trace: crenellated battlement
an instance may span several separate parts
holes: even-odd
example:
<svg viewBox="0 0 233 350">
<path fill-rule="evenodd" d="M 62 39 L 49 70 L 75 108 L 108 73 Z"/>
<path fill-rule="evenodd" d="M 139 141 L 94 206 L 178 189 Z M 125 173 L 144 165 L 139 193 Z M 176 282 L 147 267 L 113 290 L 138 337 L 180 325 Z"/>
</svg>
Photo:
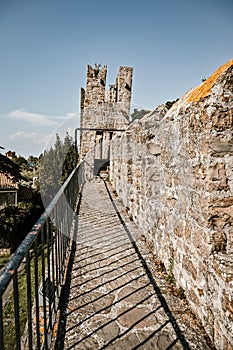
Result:
<svg viewBox="0 0 233 350">
<path fill-rule="evenodd" d="M 86 83 L 86 89 L 82 88 L 81 90 L 80 105 L 81 114 L 80 121 L 80 127 L 89 129 L 100 128 L 103 132 L 103 139 L 109 139 L 109 135 L 103 130 L 108 129 L 124 129 L 129 125 L 132 87 L 133 67 L 120 66 L 119 69 L 115 84 L 110 85 L 109 90 L 106 89 L 107 66 L 96 65 L 93 67 L 89 65 L 87 66 Z M 95 148 L 96 138 L 96 132 L 92 131 L 81 131 L 80 141 L 81 149 L 81 158 L 83 159 L 89 151 L 91 151 Z"/>
<path fill-rule="evenodd" d="M 95 107 L 104 103 L 115 103 L 119 102 L 123 104 L 125 109 L 129 114 L 130 110 L 132 83 L 133 67 L 120 66 L 118 76 L 117 74 L 116 83 L 110 85 L 109 90 L 106 90 L 106 86 L 107 66 L 103 66 L 102 69 L 98 64 L 94 68 L 88 64 L 87 68 L 86 83 L 86 91 L 82 87 L 81 94 L 81 112 L 87 107 Z"/>
</svg>

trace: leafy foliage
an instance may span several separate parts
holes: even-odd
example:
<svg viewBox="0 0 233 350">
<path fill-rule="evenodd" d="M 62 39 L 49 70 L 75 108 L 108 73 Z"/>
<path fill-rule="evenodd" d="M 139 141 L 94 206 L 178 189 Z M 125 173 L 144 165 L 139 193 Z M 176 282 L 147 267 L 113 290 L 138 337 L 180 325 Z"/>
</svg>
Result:
<svg viewBox="0 0 233 350">
<path fill-rule="evenodd" d="M 0 269 L 1 269 L 5 266 L 8 261 L 10 257 L 10 254 L 3 254 L 5 255 L 0 255 Z"/>
<path fill-rule="evenodd" d="M 143 110 L 134 109 L 134 111 L 131 115 L 131 118 L 132 122 L 137 119 L 141 119 L 142 117 L 150 112 L 149 110 L 141 109 Z"/>
<path fill-rule="evenodd" d="M 20 169 L 19 165 L 13 162 L 12 160 L 5 156 L 1 154 L 0 155 L 0 172 L 5 174 L 10 177 L 11 177 L 16 181 L 17 181 L 21 178 Z"/>
<path fill-rule="evenodd" d="M 168 108 L 166 109 L 170 109 L 177 100 L 178 102 L 178 99 L 171 101 L 167 101 L 165 104 L 165 106 Z"/>
<path fill-rule="evenodd" d="M 78 161 L 77 152 L 77 151 L 73 142 L 72 137 L 71 137 L 67 134 L 64 140 L 64 145 L 65 153 L 67 150 L 64 161 L 62 171 L 62 183 L 64 183 L 71 173 L 76 166 Z"/>
<path fill-rule="evenodd" d="M 0 210 L 0 248 L 10 248 L 13 253 L 18 246 L 25 237 L 37 220 L 43 211 L 43 207 L 39 195 L 36 193 L 32 202 L 22 202 L 17 205 L 19 206 L 8 206 Z"/>
<path fill-rule="evenodd" d="M 44 202 L 46 206 L 49 203 L 64 182 L 68 177 L 76 165 L 78 160 L 77 153 L 72 137 L 67 133 L 63 142 L 57 134 L 56 139 L 54 146 L 47 151 L 45 151 L 41 161 L 40 178 L 40 191 Z"/>
<path fill-rule="evenodd" d="M 20 170 L 21 171 L 25 169 L 28 169 L 29 168 L 27 159 L 22 156 L 16 156 L 11 160 L 16 164 L 17 164 Z"/>
<path fill-rule="evenodd" d="M 18 156 L 16 155 L 11 159 L 18 168 L 21 174 L 21 181 L 24 186 L 31 186 L 33 182 L 33 179 L 36 175 L 37 178 L 39 175 L 39 171 L 41 155 L 40 157 L 36 157 L 32 155 L 30 155 L 27 159 L 20 155 Z"/>
<path fill-rule="evenodd" d="M 28 165 L 30 168 L 31 169 L 36 169 L 38 168 L 40 163 L 40 159 L 42 155 L 40 157 L 36 157 L 32 155 L 29 155 L 28 160 Z"/>
</svg>

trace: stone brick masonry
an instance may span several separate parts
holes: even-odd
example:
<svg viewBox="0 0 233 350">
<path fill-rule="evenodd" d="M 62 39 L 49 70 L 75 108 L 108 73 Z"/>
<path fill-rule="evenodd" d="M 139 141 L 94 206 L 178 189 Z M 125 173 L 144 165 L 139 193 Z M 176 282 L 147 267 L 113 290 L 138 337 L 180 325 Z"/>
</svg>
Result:
<svg viewBox="0 0 233 350">
<path fill-rule="evenodd" d="M 132 78 L 133 71 L 132 67 L 121 66 L 116 80 L 116 84 L 110 85 L 110 89 L 106 91 L 106 82 L 107 68 L 106 66 L 100 67 L 97 66 L 93 68 L 89 64 L 87 67 L 87 72 L 86 89 L 81 89 L 81 117 L 80 127 L 83 128 L 118 129 L 124 129 L 129 125 L 130 107 L 131 98 Z M 110 132 L 102 130 L 98 133 L 88 130 L 81 131 L 80 137 L 81 151 L 81 159 L 87 158 L 87 154 L 91 149 L 94 153 L 99 146 L 111 138 Z M 108 158 L 107 154 L 99 154 L 98 157 Z"/>
<path fill-rule="evenodd" d="M 151 245 L 154 252 L 165 265 L 167 271 L 172 271 L 178 287 L 182 287 L 193 310 L 200 318 L 206 330 L 218 349 L 233 349 L 233 111 L 233 59 L 215 71 L 213 75 L 197 88 L 190 91 L 168 110 L 162 105 L 141 119 L 131 124 L 123 135 L 116 136 L 112 141 L 111 166 L 111 181 L 129 214 Z"/>
</svg>

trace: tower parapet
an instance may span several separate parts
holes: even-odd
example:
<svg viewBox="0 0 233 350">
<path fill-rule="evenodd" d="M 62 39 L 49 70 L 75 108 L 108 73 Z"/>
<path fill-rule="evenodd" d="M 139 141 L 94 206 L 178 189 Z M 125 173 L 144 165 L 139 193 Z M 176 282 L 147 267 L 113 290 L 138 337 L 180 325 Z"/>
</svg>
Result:
<svg viewBox="0 0 233 350">
<path fill-rule="evenodd" d="M 102 68 L 101 68 L 97 66 L 93 68 L 89 64 L 87 67 L 87 74 L 86 87 L 84 104 L 84 108 L 87 107 L 96 106 L 96 103 L 97 104 L 101 105 L 105 100 L 105 89 L 106 83 L 107 65 Z"/>
<path fill-rule="evenodd" d="M 115 85 L 110 85 L 109 90 L 106 90 L 106 86 L 107 66 L 100 67 L 98 64 L 94 68 L 89 65 L 87 66 L 86 85 L 86 89 L 81 88 L 81 96 L 80 100 L 81 116 L 80 127 L 87 129 L 101 129 L 101 133 L 98 130 L 98 136 L 94 130 L 81 130 L 80 137 L 80 155 L 82 160 L 86 155 L 86 154 L 94 149 L 98 138 L 98 142 L 103 142 L 100 140 L 110 139 L 113 135 L 113 133 L 107 135 L 109 129 L 114 130 L 125 129 L 129 125 L 132 85 L 133 67 L 120 66 Z M 100 133 L 103 137 L 100 137 Z"/>
<path fill-rule="evenodd" d="M 120 66 L 119 71 L 116 82 L 117 94 L 117 102 L 122 102 L 125 107 L 126 110 L 130 112 L 131 95 L 132 85 L 132 76 L 133 68 L 131 67 Z"/>
</svg>

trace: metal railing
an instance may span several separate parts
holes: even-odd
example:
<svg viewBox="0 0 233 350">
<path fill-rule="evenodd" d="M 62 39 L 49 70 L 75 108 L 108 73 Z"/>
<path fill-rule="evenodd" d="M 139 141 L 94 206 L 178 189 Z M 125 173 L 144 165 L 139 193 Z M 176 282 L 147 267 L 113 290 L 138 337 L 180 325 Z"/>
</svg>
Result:
<svg viewBox="0 0 233 350">
<path fill-rule="evenodd" d="M 49 349 L 54 330 L 55 319 L 62 287 L 65 279 L 66 268 L 69 260 L 69 255 L 73 232 L 72 230 L 75 219 L 75 211 L 77 203 L 84 181 L 84 166 L 82 162 L 72 173 L 63 185 L 37 222 L 18 248 L 0 275 L 0 349 L 4 350 L 21 349 Z"/>
</svg>

